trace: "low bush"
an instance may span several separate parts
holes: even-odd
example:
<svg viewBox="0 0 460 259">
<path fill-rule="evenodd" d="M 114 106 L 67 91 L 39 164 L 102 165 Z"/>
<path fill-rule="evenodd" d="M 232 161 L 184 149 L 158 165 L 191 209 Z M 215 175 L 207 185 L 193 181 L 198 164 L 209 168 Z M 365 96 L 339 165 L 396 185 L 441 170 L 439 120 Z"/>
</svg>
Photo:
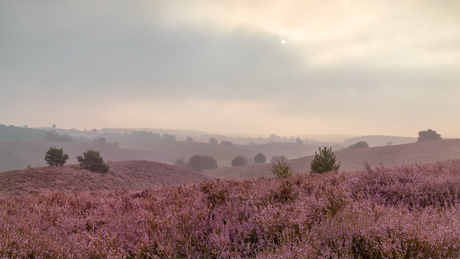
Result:
<svg viewBox="0 0 460 259">
<path fill-rule="evenodd" d="M 77 159 L 80 164 L 81 168 L 90 170 L 96 172 L 103 173 L 107 173 L 109 169 L 108 165 L 104 164 L 103 158 L 100 156 L 99 151 L 89 150 L 83 153 L 83 157 L 81 156 L 77 156 Z"/>
</svg>

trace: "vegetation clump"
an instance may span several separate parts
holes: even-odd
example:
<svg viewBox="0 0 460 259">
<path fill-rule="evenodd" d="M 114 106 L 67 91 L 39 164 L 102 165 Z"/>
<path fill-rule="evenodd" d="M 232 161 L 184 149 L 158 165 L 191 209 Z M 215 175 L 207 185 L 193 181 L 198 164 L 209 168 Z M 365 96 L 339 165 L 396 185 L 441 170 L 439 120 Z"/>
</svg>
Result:
<svg viewBox="0 0 460 259">
<path fill-rule="evenodd" d="M 286 156 L 282 155 L 278 156 L 274 155 L 271 159 L 270 162 L 273 163 L 277 163 L 279 161 L 284 160 L 288 160 L 288 158 Z"/>
<path fill-rule="evenodd" d="M 107 173 L 109 169 L 108 165 L 104 163 L 103 159 L 99 153 L 99 151 L 89 150 L 83 153 L 83 157 L 81 156 L 77 156 L 77 159 L 80 164 L 81 168 L 90 170 L 90 171 L 102 173 Z"/>
<path fill-rule="evenodd" d="M 310 165 L 311 169 L 312 172 L 316 173 L 320 173 L 320 174 L 331 171 L 338 171 L 340 166 L 340 161 L 337 165 L 336 162 L 336 157 L 334 153 L 332 152 L 332 148 L 327 149 L 325 146 L 323 149 L 319 148 L 319 155 L 316 151 L 315 156 Z"/>
<path fill-rule="evenodd" d="M 188 162 L 187 163 L 186 167 L 193 170 L 200 172 L 204 170 L 217 168 L 218 167 L 216 159 L 214 157 L 206 155 L 193 155 L 195 156 L 190 157 Z"/>
<path fill-rule="evenodd" d="M 273 168 L 271 170 L 273 174 L 274 174 L 279 178 L 287 178 L 291 176 L 292 175 L 292 171 L 289 165 L 284 160 L 278 160 L 277 163 L 272 163 L 271 167 Z"/>
<path fill-rule="evenodd" d="M 62 148 L 58 149 L 59 148 L 50 147 L 50 148 L 47 152 L 46 150 L 45 160 L 48 165 L 52 167 L 62 166 L 65 164 L 69 157 L 68 154 L 64 154 L 63 150 Z M 30 168 L 30 164 L 29 167 L 27 168 Z"/>
<path fill-rule="evenodd" d="M 232 147 L 234 145 L 231 141 L 223 140 L 221 142 L 222 147 L 223 146 Z"/>
<path fill-rule="evenodd" d="M 254 162 L 257 164 L 262 164 L 266 162 L 266 157 L 263 153 L 259 153 L 255 156 L 254 157 Z"/>
<path fill-rule="evenodd" d="M 421 142 L 437 140 L 442 140 L 441 135 L 437 133 L 437 132 L 430 129 L 426 130 L 428 131 L 420 131 L 419 134 L 418 141 L 416 142 Z"/>
<path fill-rule="evenodd" d="M 242 166 L 247 165 L 247 161 L 246 157 L 243 156 L 243 155 L 239 155 L 241 156 L 238 156 L 234 158 L 233 157 L 232 163 L 232 167 Z"/>
<path fill-rule="evenodd" d="M 59 142 L 73 142 L 73 140 L 70 136 L 66 135 L 59 135 L 57 132 L 53 131 L 48 131 L 46 134 L 45 139 L 46 141 Z"/>
<path fill-rule="evenodd" d="M 213 144 L 214 145 L 218 143 L 217 139 L 213 137 L 212 136 L 209 140 L 209 144 Z"/>
</svg>

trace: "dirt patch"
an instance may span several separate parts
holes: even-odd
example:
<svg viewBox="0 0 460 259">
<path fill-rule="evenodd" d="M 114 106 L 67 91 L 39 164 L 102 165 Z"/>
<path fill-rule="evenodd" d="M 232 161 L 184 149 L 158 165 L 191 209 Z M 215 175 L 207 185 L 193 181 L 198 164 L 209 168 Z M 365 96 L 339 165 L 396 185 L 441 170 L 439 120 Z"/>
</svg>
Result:
<svg viewBox="0 0 460 259">
<path fill-rule="evenodd" d="M 29 193 L 39 193 L 57 191 L 89 191 L 112 190 L 137 190 L 151 188 L 155 189 L 164 187 L 212 180 L 213 178 L 191 170 L 156 162 L 144 161 L 118 161 L 114 162 L 108 162 L 109 167 L 109 172 L 104 174 L 92 172 L 88 170 L 80 169 L 75 165 L 67 165 L 60 167 L 47 167 L 10 171 L 0 173 L 0 196 L 19 195 Z"/>
</svg>

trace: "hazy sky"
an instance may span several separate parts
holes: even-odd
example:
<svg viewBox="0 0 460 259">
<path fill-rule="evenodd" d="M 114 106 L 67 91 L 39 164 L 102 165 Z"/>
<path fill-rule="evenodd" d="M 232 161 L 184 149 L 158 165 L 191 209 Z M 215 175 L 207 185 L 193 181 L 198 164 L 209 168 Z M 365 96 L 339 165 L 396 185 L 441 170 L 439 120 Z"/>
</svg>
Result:
<svg viewBox="0 0 460 259">
<path fill-rule="evenodd" d="M 57 125 L 61 128 L 145 127 L 202 130 L 214 133 L 246 133 L 288 135 L 328 134 L 417 136 L 418 131 L 430 128 L 445 137 L 460 137 L 460 1 L 456 0 L 298 0 L 212 0 L 124 1 L 0 0 L 0 123 L 32 127 Z"/>
</svg>

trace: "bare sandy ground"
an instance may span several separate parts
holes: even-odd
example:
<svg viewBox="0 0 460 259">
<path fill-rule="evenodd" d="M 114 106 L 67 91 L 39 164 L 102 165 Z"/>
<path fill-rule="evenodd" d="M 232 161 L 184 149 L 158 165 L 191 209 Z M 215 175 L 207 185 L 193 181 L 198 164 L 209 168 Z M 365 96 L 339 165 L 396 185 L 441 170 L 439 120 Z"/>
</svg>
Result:
<svg viewBox="0 0 460 259">
<path fill-rule="evenodd" d="M 364 149 L 344 150 L 335 152 L 337 159 L 341 164 L 340 171 L 347 171 L 362 170 L 365 162 L 373 166 L 381 165 L 389 167 L 405 164 L 412 164 L 419 163 L 419 164 L 450 160 L 460 159 L 460 139 L 452 139 L 450 140 L 445 140 L 408 144 L 370 148 Z M 261 165 L 251 165 L 239 167 L 227 167 L 204 171 L 203 173 L 210 176 L 220 178 L 247 179 L 262 177 L 275 177 L 272 173 L 270 164 L 263 164 Z M 306 173 L 310 171 L 310 164 L 314 156 L 308 156 L 290 160 L 288 161 L 294 173 Z"/>
<path fill-rule="evenodd" d="M 84 169 L 78 170 L 75 165 L 67 165 L 60 167 L 47 167 L 9 171 L 0 173 L 0 196 L 18 195 L 30 193 L 36 193 L 51 192 L 56 190 L 61 191 L 90 191 L 113 190 L 137 190 L 151 188 L 160 188 L 164 187 L 212 180 L 213 178 L 191 170 L 156 162 L 137 160 L 139 161 L 124 161 L 108 162 L 109 167 L 109 172 L 104 174 L 92 172 Z"/>
</svg>

